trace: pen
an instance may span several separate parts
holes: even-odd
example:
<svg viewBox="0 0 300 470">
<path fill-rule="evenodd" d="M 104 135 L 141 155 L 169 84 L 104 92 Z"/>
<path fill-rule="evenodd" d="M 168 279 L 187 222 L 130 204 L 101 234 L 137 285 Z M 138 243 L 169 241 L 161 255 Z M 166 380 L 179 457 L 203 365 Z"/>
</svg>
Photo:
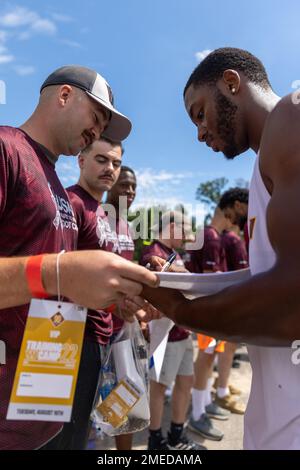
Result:
<svg viewBox="0 0 300 470">
<path fill-rule="evenodd" d="M 166 262 L 163 266 L 161 272 L 165 272 L 168 271 L 172 263 L 175 261 L 176 257 L 176 253 L 173 253 L 167 258 Z"/>
</svg>

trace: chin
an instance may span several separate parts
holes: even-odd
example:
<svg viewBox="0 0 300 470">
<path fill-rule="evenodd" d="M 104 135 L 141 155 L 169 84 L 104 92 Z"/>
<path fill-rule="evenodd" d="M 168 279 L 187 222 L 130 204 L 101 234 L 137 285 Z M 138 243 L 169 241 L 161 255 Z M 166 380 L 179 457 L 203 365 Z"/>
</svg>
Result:
<svg viewBox="0 0 300 470">
<path fill-rule="evenodd" d="M 243 152 L 240 152 L 236 149 L 224 149 L 223 154 L 226 158 L 226 159 L 230 160 L 233 159 L 242 153 Z"/>
</svg>

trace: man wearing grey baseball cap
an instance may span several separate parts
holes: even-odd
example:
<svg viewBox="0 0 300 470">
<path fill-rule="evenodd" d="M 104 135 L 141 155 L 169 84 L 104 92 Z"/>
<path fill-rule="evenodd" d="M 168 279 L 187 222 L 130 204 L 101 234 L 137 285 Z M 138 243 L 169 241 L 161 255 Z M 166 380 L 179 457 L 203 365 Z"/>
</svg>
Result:
<svg viewBox="0 0 300 470">
<path fill-rule="evenodd" d="M 77 88 L 83 91 L 93 100 L 98 103 L 109 112 L 109 120 L 104 132 L 103 135 L 108 138 L 114 141 L 121 141 L 127 138 L 131 130 L 131 123 L 129 119 L 114 108 L 113 97 L 112 91 L 109 85 L 103 77 L 93 70 L 85 67 L 74 65 L 67 66 L 64 66 L 54 71 L 44 82 L 41 87 L 41 93 L 47 86 L 62 85 L 69 85 Z"/>
<path fill-rule="evenodd" d="M 41 421 L 7 420 L 6 416 L 30 301 L 34 298 L 57 297 L 59 276 L 60 294 L 71 302 L 96 310 L 121 302 L 128 296 L 140 295 L 144 284 L 155 286 L 158 282 L 155 274 L 116 255 L 99 250 L 77 251 L 78 233 L 76 218 L 67 194 L 56 174 L 55 165 L 59 155 L 76 155 L 103 134 L 117 140 L 125 139 L 131 131 L 131 122 L 114 108 L 111 90 L 103 78 L 92 70 L 78 66 L 65 66 L 52 73 L 42 85 L 40 98 L 37 106 L 30 118 L 19 128 L 0 126 L 0 325 L 1 339 L 6 345 L 6 363 L 0 367 L 0 450 L 28 450 L 40 448 L 56 449 L 58 445 L 61 423 Z M 92 224 L 85 227 L 87 235 L 97 228 Z M 58 272 L 58 254 L 62 249 L 66 251 L 60 258 Z M 132 319 L 133 315 L 127 311 L 127 319 Z M 30 269 L 34 265 L 35 273 Z"/>
</svg>

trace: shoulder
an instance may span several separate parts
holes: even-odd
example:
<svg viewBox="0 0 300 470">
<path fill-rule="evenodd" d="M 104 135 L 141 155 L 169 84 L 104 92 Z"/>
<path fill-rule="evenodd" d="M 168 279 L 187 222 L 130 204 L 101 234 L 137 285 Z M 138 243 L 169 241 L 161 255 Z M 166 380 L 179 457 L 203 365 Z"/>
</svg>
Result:
<svg viewBox="0 0 300 470">
<path fill-rule="evenodd" d="M 267 119 L 263 132 L 260 148 L 260 158 L 259 162 L 262 175 L 269 179 L 273 185 L 277 178 L 282 178 L 293 175 L 295 170 L 297 175 L 300 174 L 300 170 L 299 166 L 300 160 L 300 141 L 299 137 L 300 125 L 300 100 L 296 98 L 294 93 L 281 99 L 277 104 Z"/>
<path fill-rule="evenodd" d="M 11 158 L 19 156 L 19 152 L 24 146 L 25 136 L 22 131 L 16 128 L 7 126 L 0 126 L 0 146 L 1 150 L 0 153 L 2 157 L 6 155 Z"/>
<path fill-rule="evenodd" d="M 216 240 L 216 241 L 220 240 L 220 237 L 214 228 L 210 226 L 206 226 L 208 227 L 205 227 L 204 232 L 205 241 L 211 241 Z"/>
</svg>

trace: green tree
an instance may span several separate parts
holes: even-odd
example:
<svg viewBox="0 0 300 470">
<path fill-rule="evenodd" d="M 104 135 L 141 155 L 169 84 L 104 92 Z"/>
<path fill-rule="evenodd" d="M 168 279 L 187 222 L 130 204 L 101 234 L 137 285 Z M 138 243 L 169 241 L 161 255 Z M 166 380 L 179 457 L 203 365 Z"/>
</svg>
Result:
<svg viewBox="0 0 300 470">
<path fill-rule="evenodd" d="M 222 178 L 218 178 L 201 183 L 198 187 L 196 191 L 196 199 L 203 203 L 207 207 L 208 213 L 205 219 L 206 224 L 212 216 L 213 211 L 218 203 L 223 192 L 225 188 L 229 181 L 227 178 L 223 177 Z"/>
</svg>

